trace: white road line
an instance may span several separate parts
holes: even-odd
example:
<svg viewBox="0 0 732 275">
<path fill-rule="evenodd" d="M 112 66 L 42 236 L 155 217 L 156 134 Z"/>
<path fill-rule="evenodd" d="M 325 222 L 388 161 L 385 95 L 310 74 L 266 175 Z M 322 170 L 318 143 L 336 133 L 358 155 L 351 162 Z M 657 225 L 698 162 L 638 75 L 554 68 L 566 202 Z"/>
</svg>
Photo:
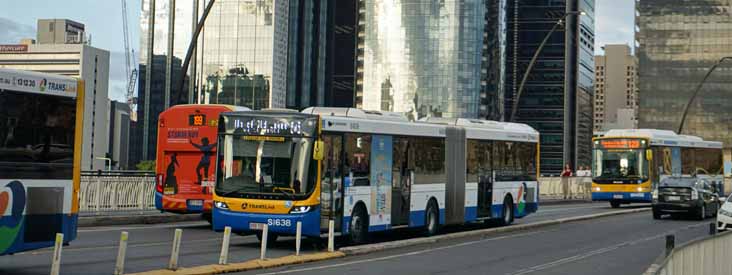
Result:
<svg viewBox="0 0 732 275">
<path fill-rule="evenodd" d="M 543 210 L 540 206 L 536 213 L 538 214 L 550 212 L 558 212 L 570 210 L 585 209 L 594 209 L 607 208 L 607 206 L 590 206 L 586 207 L 582 207 L 562 208 L 555 208 Z"/>
<path fill-rule="evenodd" d="M 321 266 L 274 272 L 260 274 L 263 275 L 285 274 L 326 269 L 332 268 L 352 265 L 386 260 L 422 254 L 443 250 L 465 246 L 491 241 L 527 236 L 542 233 L 549 232 L 549 230 L 542 231 L 539 231 L 513 235 L 510 235 L 492 238 L 478 240 L 447 246 L 416 251 L 400 254 L 376 258 L 353 261 L 343 263 Z"/>
<path fill-rule="evenodd" d="M 99 227 L 91 229 L 81 229 L 77 230 L 78 233 L 99 232 L 111 231 L 132 230 L 156 229 L 175 228 L 181 228 L 201 226 L 208 225 L 208 222 L 193 222 L 189 223 L 168 224 L 150 225 L 140 225 L 136 226 L 116 227 Z"/>
<path fill-rule="evenodd" d="M 507 273 L 507 275 L 522 275 L 545 270 L 551 268 L 565 264 L 574 262 L 594 256 L 613 251 L 626 246 L 634 245 L 656 239 L 664 238 L 666 235 L 708 224 L 703 222 L 688 226 L 675 230 L 669 231 L 656 235 L 631 241 L 624 242 L 595 250 L 560 259 L 550 262 L 524 269 L 511 273 Z"/>
</svg>

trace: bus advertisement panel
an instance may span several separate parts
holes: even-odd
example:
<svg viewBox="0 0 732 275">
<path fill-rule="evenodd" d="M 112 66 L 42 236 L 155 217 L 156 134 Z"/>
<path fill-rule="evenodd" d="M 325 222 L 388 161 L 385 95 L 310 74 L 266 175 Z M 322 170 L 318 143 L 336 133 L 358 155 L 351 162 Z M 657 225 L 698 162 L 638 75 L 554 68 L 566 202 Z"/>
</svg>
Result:
<svg viewBox="0 0 732 275">
<path fill-rule="evenodd" d="M 157 145 L 156 180 L 156 191 L 155 204 L 157 209 L 167 212 L 180 213 L 203 213 L 205 218 L 210 220 L 211 200 L 212 189 L 214 185 L 214 158 L 216 151 L 216 138 L 220 113 L 238 110 L 249 110 L 244 108 L 224 105 L 178 105 L 172 107 L 160 114 Z"/>
<path fill-rule="evenodd" d="M 80 180 L 83 108 L 84 104 L 83 82 L 76 79 L 47 74 L 4 69 L 0 69 L 0 255 L 4 255 L 53 246 L 58 232 L 64 234 L 63 241 L 65 245 L 76 238 L 79 203 L 78 199 Z"/>
</svg>

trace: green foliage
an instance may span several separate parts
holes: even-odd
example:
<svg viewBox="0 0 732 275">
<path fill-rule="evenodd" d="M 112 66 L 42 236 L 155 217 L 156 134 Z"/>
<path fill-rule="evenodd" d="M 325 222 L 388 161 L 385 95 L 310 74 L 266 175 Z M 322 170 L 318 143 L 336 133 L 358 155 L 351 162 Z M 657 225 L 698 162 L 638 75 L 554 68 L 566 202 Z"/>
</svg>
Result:
<svg viewBox="0 0 732 275">
<path fill-rule="evenodd" d="M 155 161 L 151 160 L 145 160 L 147 161 L 142 161 L 136 165 L 137 170 L 146 171 L 155 171 L 156 164 Z"/>
</svg>

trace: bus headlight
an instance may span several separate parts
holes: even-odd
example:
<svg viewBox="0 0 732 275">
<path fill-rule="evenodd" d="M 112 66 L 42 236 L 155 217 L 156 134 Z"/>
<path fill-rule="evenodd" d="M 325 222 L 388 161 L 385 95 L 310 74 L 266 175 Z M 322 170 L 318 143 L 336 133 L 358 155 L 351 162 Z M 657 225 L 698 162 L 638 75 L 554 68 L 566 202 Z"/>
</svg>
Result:
<svg viewBox="0 0 732 275">
<path fill-rule="evenodd" d="M 219 201 L 215 201 L 214 204 L 216 208 L 228 210 L 229 209 L 228 205 L 224 202 Z"/>
<path fill-rule="evenodd" d="M 601 188 L 599 187 L 595 187 L 595 191 L 598 192 L 602 191 L 601 190 Z"/>
<path fill-rule="evenodd" d="M 641 187 L 637 187 L 637 192 L 643 192 L 643 188 Z"/>
<path fill-rule="evenodd" d="M 310 206 L 295 206 L 290 210 L 290 214 L 301 214 L 306 213 L 310 211 L 312 207 Z"/>
</svg>

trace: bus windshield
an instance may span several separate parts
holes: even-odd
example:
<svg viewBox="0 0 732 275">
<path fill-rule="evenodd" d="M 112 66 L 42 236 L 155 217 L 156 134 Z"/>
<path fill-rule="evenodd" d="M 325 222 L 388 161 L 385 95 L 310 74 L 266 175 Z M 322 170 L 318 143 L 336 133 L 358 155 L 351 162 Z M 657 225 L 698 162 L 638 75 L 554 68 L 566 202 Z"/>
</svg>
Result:
<svg viewBox="0 0 732 275">
<path fill-rule="evenodd" d="M 593 178 L 597 180 L 615 181 L 632 180 L 646 180 L 648 177 L 648 164 L 644 157 L 644 149 L 594 149 L 594 157 Z"/>
<path fill-rule="evenodd" d="M 226 134 L 223 138 L 223 152 L 219 154 L 219 178 L 216 188 L 216 193 L 222 196 L 271 195 L 280 195 L 276 198 L 286 197 L 284 198 L 295 199 L 309 193 L 314 190 L 317 164 L 312 159 L 312 154 L 314 139 L 305 137 L 236 136 Z M 264 199 L 272 196 L 265 196 Z"/>
</svg>

